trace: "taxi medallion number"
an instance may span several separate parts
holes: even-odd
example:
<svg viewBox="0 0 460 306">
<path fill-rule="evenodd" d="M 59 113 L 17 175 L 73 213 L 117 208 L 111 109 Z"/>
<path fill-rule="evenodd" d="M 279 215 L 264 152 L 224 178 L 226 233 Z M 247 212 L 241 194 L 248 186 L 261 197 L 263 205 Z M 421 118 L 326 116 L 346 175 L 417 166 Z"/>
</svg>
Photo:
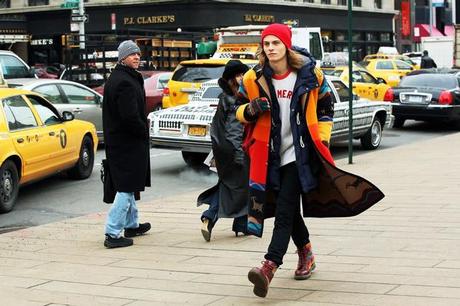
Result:
<svg viewBox="0 0 460 306">
<path fill-rule="evenodd" d="M 205 136 L 206 134 L 206 127 L 204 126 L 190 126 L 188 129 L 188 135 L 191 136 Z"/>
</svg>

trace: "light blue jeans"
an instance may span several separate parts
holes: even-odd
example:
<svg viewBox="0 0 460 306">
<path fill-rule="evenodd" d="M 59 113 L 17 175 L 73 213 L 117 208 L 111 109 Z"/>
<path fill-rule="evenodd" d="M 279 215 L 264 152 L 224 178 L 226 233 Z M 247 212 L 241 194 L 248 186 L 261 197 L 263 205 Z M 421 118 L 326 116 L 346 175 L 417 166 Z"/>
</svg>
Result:
<svg viewBox="0 0 460 306">
<path fill-rule="evenodd" d="M 122 231 L 126 228 L 135 228 L 139 227 L 138 218 L 138 210 L 135 201 L 134 193 L 118 192 L 117 191 L 114 201 L 110 210 L 107 216 L 106 224 L 105 229 L 105 233 L 113 238 L 118 238 L 122 236 Z"/>
</svg>

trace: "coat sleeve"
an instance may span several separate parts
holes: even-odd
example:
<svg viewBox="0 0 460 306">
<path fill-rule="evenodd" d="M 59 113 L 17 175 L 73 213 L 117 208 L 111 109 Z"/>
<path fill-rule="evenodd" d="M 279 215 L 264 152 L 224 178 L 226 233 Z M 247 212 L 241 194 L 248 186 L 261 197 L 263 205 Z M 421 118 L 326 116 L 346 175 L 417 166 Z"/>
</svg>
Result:
<svg viewBox="0 0 460 306">
<path fill-rule="evenodd" d="M 321 141 L 325 141 L 329 143 L 330 141 L 332 130 L 333 125 L 334 107 L 333 101 L 331 95 L 331 90 L 325 78 L 324 77 L 321 85 L 320 85 L 317 105 L 317 109 L 318 125 Z"/>
<path fill-rule="evenodd" d="M 139 115 L 142 110 L 138 110 L 138 105 L 133 94 L 136 90 L 129 82 L 125 81 L 120 83 L 117 89 L 115 99 L 117 108 L 121 117 L 122 125 L 126 127 L 128 132 L 129 133 L 136 136 L 146 138 L 144 137 L 148 137 L 148 132 L 146 124 L 141 119 Z"/>
</svg>

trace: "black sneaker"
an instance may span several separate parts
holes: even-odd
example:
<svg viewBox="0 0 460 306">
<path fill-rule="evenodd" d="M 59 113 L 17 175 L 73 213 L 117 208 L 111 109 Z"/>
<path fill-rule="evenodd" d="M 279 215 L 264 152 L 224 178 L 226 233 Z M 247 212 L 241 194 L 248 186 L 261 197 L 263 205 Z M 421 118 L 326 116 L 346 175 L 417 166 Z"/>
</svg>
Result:
<svg viewBox="0 0 460 306">
<path fill-rule="evenodd" d="M 124 231 L 124 236 L 127 237 L 133 237 L 144 234 L 145 233 L 151 229 L 151 224 L 147 222 L 148 223 L 140 223 L 138 228 L 126 228 Z"/>
<path fill-rule="evenodd" d="M 122 237 L 118 238 L 113 238 L 110 236 L 106 234 L 106 237 L 104 242 L 104 246 L 107 248 L 112 248 L 125 247 L 133 245 L 133 240 L 131 239 Z"/>
</svg>

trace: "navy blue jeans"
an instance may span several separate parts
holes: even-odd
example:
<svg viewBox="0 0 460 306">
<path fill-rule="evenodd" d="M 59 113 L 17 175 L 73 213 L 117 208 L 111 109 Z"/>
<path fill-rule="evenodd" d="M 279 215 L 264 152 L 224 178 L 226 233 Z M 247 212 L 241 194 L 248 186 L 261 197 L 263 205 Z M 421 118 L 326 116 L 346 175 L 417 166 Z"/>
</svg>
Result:
<svg viewBox="0 0 460 306">
<path fill-rule="evenodd" d="M 309 233 L 302 217 L 300 210 L 301 187 L 296 164 L 293 162 L 280 167 L 280 189 L 277 195 L 275 218 L 274 227 L 271 241 L 265 259 L 275 262 L 278 266 L 282 265 L 284 256 L 287 251 L 291 236 L 295 245 L 300 248 L 309 243 Z"/>
</svg>

